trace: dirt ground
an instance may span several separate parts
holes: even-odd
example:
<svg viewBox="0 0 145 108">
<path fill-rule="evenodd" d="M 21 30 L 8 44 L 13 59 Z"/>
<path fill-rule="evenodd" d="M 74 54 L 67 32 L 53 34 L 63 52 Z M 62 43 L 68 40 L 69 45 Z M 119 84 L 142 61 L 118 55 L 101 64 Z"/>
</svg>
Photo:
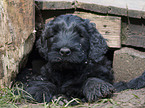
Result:
<svg viewBox="0 0 145 108">
<path fill-rule="evenodd" d="M 101 103 L 97 108 L 105 108 L 103 107 L 108 108 L 145 108 L 145 88 L 138 90 L 126 90 L 119 93 L 115 93 L 114 96 L 113 96 L 111 101 L 105 103 Z"/>
<path fill-rule="evenodd" d="M 145 108 L 145 88 L 137 90 L 126 90 L 119 93 L 114 93 L 114 96 L 110 99 L 104 99 L 99 102 L 98 102 L 91 104 L 86 103 L 82 105 L 74 106 L 73 107 L 69 106 L 69 108 L 71 107 L 72 108 Z M 47 108 L 44 104 L 30 104 L 26 105 L 23 105 L 18 108 Z M 51 106 L 53 107 L 48 106 L 48 108 L 64 108 L 65 107 L 57 106 Z"/>
<path fill-rule="evenodd" d="M 118 105 L 119 104 L 123 107 L 125 108 L 126 106 L 126 108 L 131 107 L 141 108 L 145 108 L 145 88 L 138 90 L 127 90 L 122 92 L 118 94 L 114 94 L 117 95 L 113 97 L 114 99 L 114 100 L 118 101 Z"/>
</svg>

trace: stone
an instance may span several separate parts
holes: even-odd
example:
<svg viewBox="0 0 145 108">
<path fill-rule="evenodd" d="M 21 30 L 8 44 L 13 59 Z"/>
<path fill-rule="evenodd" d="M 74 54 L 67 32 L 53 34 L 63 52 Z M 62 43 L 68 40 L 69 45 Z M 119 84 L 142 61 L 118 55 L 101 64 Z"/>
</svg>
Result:
<svg viewBox="0 0 145 108">
<path fill-rule="evenodd" d="M 33 46 L 33 44 L 35 40 L 35 33 L 33 32 L 35 28 L 34 6 L 33 7 L 34 3 L 33 0 L 28 1 L 26 0 L 20 0 L 22 1 L 15 0 L 17 1 L 11 0 L 1 0 L 0 3 L 0 83 L 1 87 L 4 86 L 9 86 L 11 81 L 13 80 L 19 71 L 19 69 L 23 67 L 26 63 L 28 54 L 29 54 Z"/>
<path fill-rule="evenodd" d="M 145 52 L 143 52 L 136 50 L 132 48 L 129 48 L 125 47 L 119 50 L 116 50 L 114 53 L 113 63 L 113 67 L 115 78 L 115 82 L 124 81 L 128 81 L 141 75 L 145 70 Z"/>
</svg>

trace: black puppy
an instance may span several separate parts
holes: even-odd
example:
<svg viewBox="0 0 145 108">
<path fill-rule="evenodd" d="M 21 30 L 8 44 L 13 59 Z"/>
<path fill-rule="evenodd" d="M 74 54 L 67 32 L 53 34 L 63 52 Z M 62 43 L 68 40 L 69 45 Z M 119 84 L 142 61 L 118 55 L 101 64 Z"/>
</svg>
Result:
<svg viewBox="0 0 145 108">
<path fill-rule="evenodd" d="M 42 56 L 47 62 L 41 69 L 41 71 L 37 75 L 33 72 L 24 84 L 28 86 L 26 86 L 26 91 L 30 93 L 38 102 L 43 102 L 43 99 L 48 102 L 52 99 L 53 96 L 59 94 L 63 94 L 68 97 L 77 97 L 81 99 L 85 98 L 87 101 L 92 102 L 98 99 L 103 98 L 110 96 L 113 92 L 114 88 L 112 85 L 114 77 L 111 71 L 111 63 L 105 56 L 108 48 L 105 40 L 97 30 L 94 24 L 89 21 L 90 20 L 80 18 L 80 17 L 72 15 L 61 15 L 52 20 L 46 24 L 42 34 L 38 40 L 36 46 Z"/>
</svg>

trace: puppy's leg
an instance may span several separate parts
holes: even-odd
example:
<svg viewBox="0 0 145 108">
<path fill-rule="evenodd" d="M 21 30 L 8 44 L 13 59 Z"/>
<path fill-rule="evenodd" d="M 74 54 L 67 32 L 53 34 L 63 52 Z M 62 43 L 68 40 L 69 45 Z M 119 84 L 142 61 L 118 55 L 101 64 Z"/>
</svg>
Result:
<svg viewBox="0 0 145 108">
<path fill-rule="evenodd" d="M 96 78 L 89 78 L 86 82 L 83 87 L 83 93 L 88 101 L 91 102 L 98 100 L 98 99 L 107 97 L 111 96 L 114 90 L 114 88 L 111 84 L 104 81 L 100 79 Z"/>
</svg>

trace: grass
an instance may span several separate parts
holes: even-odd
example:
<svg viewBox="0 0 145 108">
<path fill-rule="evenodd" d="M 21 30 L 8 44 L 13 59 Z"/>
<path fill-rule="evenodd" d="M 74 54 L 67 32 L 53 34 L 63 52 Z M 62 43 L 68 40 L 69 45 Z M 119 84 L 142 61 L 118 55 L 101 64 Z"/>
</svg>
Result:
<svg viewBox="0 0 145 108">
<path fill-rule="evenodd" d="M 18 87 L 18 85 L 16 85 L 12 88 L 7 87 L 3 88 L 0 88 L 0 107 L 9 107 L 13 108 L 11 107 L 17 108 L 18 105 L 25 103 L 26 103 L 30 100 L 25 99 L 28 98 L 32 100 L 31 103 L 32 101 L 35 102 L 35 101 L 30 94 L 23 90 L 23 87 L 19 88 L 21 87 Z"/>
<path fill-rule="evenodd" d="M 68 101 L 67 102 L 65 98 L 61 96 L 56 99 L 53 99 L 52 102 L 48 103 L 44 102 L 45 103 L 40 104 L 35 101 L 30 94 L 25 91 L 24 91 L 22 87 L 21 88 L 16 85 L 15 87 L 11 88 L 7 87 L 3 88 L 0 88 L 0 108 L 4 108 L 2 107 L 9 108 L 7 107 L 14 108 L 19 108 L 19 106 L 27 104 L 28 106 L 31 102 L 31 105 L 33 102 L 33 104 L 37 104 L 43 108 L 69 108 L 71 103 L 76 102 L 79 104 L 80 102 L 80 100 L 76 98 L 71 99 L 73 100 Z M 31 98 L 31 101 L 30 100 Z"/>
<path fill-rule="evenodd" d="M 73 98 L 72 100 L 68 101 L 63 97 L 61 96 L 56 99 L 53 99 L 52 102 L 46 104 L 46 102 L 44 102 L 45 106 L 44 104 L 45 108 L 61 108 L 59 107 L 64 108 L 71 108 L 72 106 L 70 106 L 71 104 L 75 102 L 75 103 L 80 104 L 81 103 L 79 99 L 77 98 Z M 74 107 L 75 106 L 73 106 L 73 107 Z"/>
<path fill-rule="evenodd" d="M 113 106 L 108 108 L 114 108 L 112 107 L 117 105 L 117 104 L 114 100 L 110 99 L 102 99 L 92 104 L 90 103 L 83 103 L 77 98 L 73 98 L 69 101 L 62 96 L 59 97 L 54 99 L 50 102 L 49 103 L 45 102 L 40 104 L 41 103 L 38 103 L 34 100 L 30 94 L 23 90 L 23 86 L 19 87 L 20 86 L 16 85 L 12 88 L 7 87 L 3 88 L 0 88 L 0 108 L 9 108 L 7 107 L 12 108 L 31 108 L 32 106 L 32 105 L 36 105 L 36 107 L 43 108 L 95 108 L 104 104 L 110 103 Z M 75 106 L 70 106 L 74 103 L 75 103 L 79 104 Z M 23 106 L 24 104 L 24 107 Z M 31 104 L 31 107 L 30 106 Z"/>
</svg>

